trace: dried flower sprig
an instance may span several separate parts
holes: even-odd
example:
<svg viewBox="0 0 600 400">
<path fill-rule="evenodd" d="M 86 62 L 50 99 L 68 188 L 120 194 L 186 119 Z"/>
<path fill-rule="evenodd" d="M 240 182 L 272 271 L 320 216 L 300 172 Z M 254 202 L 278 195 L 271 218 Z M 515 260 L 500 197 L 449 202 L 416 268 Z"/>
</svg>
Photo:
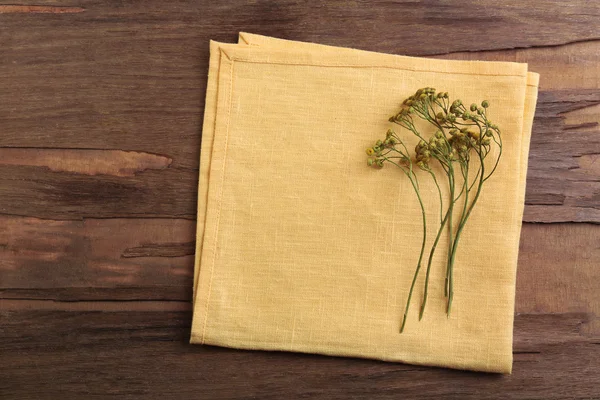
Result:
<svg viewBox="0 0 600 400">
<path fill-rule="evenodd" d="M 474 207 L 478 201 L 483 185 L 496 170 L 502 154 L 502 139 L 499 128 L 488 119 L 487 114 L 489 102 L 484 100 L 480 106 L 474 103 L 467 109 L 460 100 L 450 101 L 448 92 L 438 92 L 433 88 L 426 87 L 417 91 L 403 102 L 400 111 L 388 120 L 413 133 L 419 140 L 413 157 L 398 134 L 392 128 L 387 131 L 385 141 L 378 140 L 373 147 L 367 149 L 368 165 L 382 169 L 386 162 L 397 166 L 409 179 L 415 191 L 421 208 L 423 225 L 422 246 L 410 289 L 400 331 L 404 330 L 415 284 L 421 269 L 427 239 L 426 214 L 421 195 L 415 166 L 431 176 L 437 189 L 440 206 L 440 225 L 429 253 L 425 279 L 424 292 L 419 314 L 421 320 L 427 303 L 429 280 L 432 262 L 438 243 L 445 228 L 448 227 L 448 247 L 444 293 L 447 298 L 447 314 L 450 315 L 454 293 L 454 262 L 461 235 Z M 431 163 L 438 164 L 445 173 L 449 189 L 448 204 L 445 212 L 442 192 Z M 415 118 L 427 121 L 432 128 L 433 133 L 428 139 L 415 126 Z M 454 221 L 455 206 L 462 196 L 462 205 L 458 219 Z M 491 169 L 487 171 L 485 161 L 491 153 L 494 158 Z M 475 176 L 470 178 L 469 174 L 472 167 L 477 167 Z"/>
</svg>

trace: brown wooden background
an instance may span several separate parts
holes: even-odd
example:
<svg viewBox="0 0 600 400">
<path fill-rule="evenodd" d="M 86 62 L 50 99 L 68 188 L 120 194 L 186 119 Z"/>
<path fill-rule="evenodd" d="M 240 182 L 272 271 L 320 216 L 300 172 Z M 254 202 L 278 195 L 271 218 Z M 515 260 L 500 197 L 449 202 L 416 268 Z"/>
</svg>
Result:
<svg viewBox="0 0 600 400">
<path fill-rule="evenodd" d="M 549 399 L 600 398 L 600 165 L 600 2 L 583 0 L 507 1 L 331 1 L 327 2 L 281 1 L 45 0 L 0 2 L 0 398 L 101 398 L 109 395 L 161 399 L 298 398 Z M 240 30 L 288 38 L 392 53 L 462 59 L 528 61 L 531 70 L 541 73 L 540 95 L 534 126 L 518 275 L 513 376 L 500 376 L 352 359 L 281 353 L 252 352 L 188 345 L 199 150 L 207 68 L 209 39 L 232 42 Z"/>
</svg>

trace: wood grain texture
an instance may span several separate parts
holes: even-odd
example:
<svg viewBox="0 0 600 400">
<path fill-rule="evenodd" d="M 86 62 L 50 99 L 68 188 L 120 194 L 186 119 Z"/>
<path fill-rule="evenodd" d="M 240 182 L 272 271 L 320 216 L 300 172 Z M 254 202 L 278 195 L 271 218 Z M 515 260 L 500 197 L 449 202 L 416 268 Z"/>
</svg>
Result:
<svg viewBox="0 0 600 400">
<path fill-rule="evenodd" d="M 600 3 L 583 0 L 491 1 L 442 2 L 402 0 L 304 2 L 298 1 L 157 1 L 45 0 L 10 2 L 0 0 L 0 311 L 0 399 L 47 398 L 184 398 L 471 399 L 598 399 L 600 389 L 600 217 Z M 539 101 L 533 130 L 524 221 L 553 224 L 523 224 L 517 282 L 513 376 L 500 376 L 363 360 L 295 354 L 241 351 L 189 345 L 198 164 L 209 39 L 232 42 L 241 31 L 391 53 L 449 58 L 528 62 L 531 70 L 541 73 Z"/>
<path fill-rule="evenodd" d="M 129 177 L 148 169 L 165 169 L 171 164 L 172 160 L 166 157 L 147 153 L 131 152 L 116 150 L 59 149 L 21 148 L 0 148 L 0 166 L 5 165 L 42 167 L 54 172 L 67 172 L 88 175 L 111 175 L 121 177 Z"/>
<path fill-rule="evenodd" d="M 542 73 L 539 105 L 534 127 L 525 222 L 600 222 L 600 212 L 595 206 L 600 188 L 590 155 L 600 154 L 598 127 L 600 109 L 592 107 L 600 100 L 600 41 L 589 41 L 600 37 L 600 3 L 579 0 L 573 2 L 545 1 L 528 8 L 517 2 L 460 2 L 451 6 L 426 2 L 359 2 L 334 1 L 311 6 L 301 2 L 220 2 L 218 8 L 207 1 L 183 1 L 168 7 L 156 1 L 122 3 L 118 6 L 98 1 L 68 1 L 58 6 L 84 8 L 86 12 L 71 14 L 3 14 L 0 26 L 0 43 L 3 47 L 0 72 L 5 78 L 0 95 L 2 129 L 0 146 L 20 151 L 40 150 L 41 163 L 14 164 L 9 168 L 0 168 L 0 213 L 56 219 L 151 217 L 194 219 L 196 204 L 193 194 L 197 183 L 200 131 L 208 58 L 208 39 L 234 41 L 239 29 L 289 38 L 409 55 L 432 55 L 455 51 L 443 58 L 498 59 L 531 63 L 531 69 Z M 90 159 L 89 171 L 98 171 L 98 163 L 123 163 L 121 149 L 131 154 L 151 154 L 171 160 L 167 170 L 135 169 L 135 176 L 93 173 L 91 177 L 74 175 L 51 157 L 63 151 L 90 150 L 70 153 L 71 159 Z M 590 109 L 585 125 L 569 122 L 568 117 L 578 109 Z M 549 159 L 547 148 L 562 145 L 552 155 Z M 57 6 L 54 2 L 41 2 L 33 5 Z M 568 46 L 536 48 L 571 42 Z M 552 15 L 552 23 L 546 23 L 547 15 Z M 75 201 L 86 207 L 72 207 Z"/>
<path fill-rule="evenodd" d="M 600 104 L 600 90 L 564 90 L 540 93 L 531 142 L 527 180 L 526 205 L 524 220 L 532 222 L 547 222 L 566 221 L 600 223 L 600 171 L 595 163 L 600 156 L 600 126 L 597 121 L 569 124 L 565 123 L 568 113 Z"/>
<path fill-rule="evenodd" d="M 39 298 L 40 294 L 56 300 L 145 299 L 187 300 L 191 292 L 193 270 L 193 250 L 189 250 L 195 234 L 195 222 L 181 219 L 102 219 L 78 221 L 59 221 L 9 217 L 0 216 L 0 274 L 0 297 L 21 298 Z M 122 295 L 115 294 L 120 290 Z"/>
<path fill-rule="evenodd" d="M 59 301 L 100 300 L 151 300 L 190 301 L 191 297 L 195 225 L 193 221 L 178 219 L 88 219 L 82 221 L 58 221 L 21 217 L 0 216 L 0 226 L 4 227 L 0 237 L 0 299 L 50 299 Z M 600 315 L 600 293 L 596 290 L 600 275 L 600 227 L 590 224 L 524 224 L 521 237 L 520 255 L 518 267 L 517 312 L 593 312 Z"/>
<path fill-rule="evenodd" d="M 3 312 L 0 344 L 3 360 L 10 368 L 0 369 L 0 394 L 10 394 L 16 398 L 52 399 L 57 398 L 94 398 L 118 394 L 125 398 L 202 398 L 219 399 L 252 398 L 268 399 L 295 398 L 333 399 L 366 398 L 390 399 L 405 398 L 436 399 L 543 399 L 598 398 L 600 351 L 598 332 L 588 332 L 584 329 L 590 317 L 581 313 L 550 315 L 518 315 L 515 324 L 514 370 L 510 377 L 365 360 L 273 352 L 253 352 L 187 344 L 191 312 L 127 312 L 23 310 Z"/>
<path fill-rule="evenodd" d="M 540 74 L 539 88 L 543 91 L 549 91 L 569 89 L 598 89 L 600 85 L 600 44 L 596 41 L 586 41 L 555 47 L 547 47 L 501 50 L 461 52 L 431 56 L 435 58 L 448 59 L 473 60 L 498 61 L 527 63 L 530 70 Z"/>
</svg>

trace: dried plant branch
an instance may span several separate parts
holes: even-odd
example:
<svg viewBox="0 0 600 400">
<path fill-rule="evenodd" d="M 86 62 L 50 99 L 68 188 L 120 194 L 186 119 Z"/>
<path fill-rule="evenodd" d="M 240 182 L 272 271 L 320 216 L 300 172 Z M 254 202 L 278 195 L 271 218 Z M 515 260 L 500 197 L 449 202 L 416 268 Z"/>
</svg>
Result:
<svg viewBox="0 0 600 400">
<path fill-rule="evenodd" d="M 426 212 L 421 195 L 415 166 L 431 175 L 438 192 L 440 205 L 440 225 L 429 253 L 427 264 L 423 297 L 419 313 L 419 320 L 423 318 L 428 296 L 429 281 L 433 258 L 439 241 L 446 227 L 448 231 L 448 247 L 444 293 L 447 298 L 447 314 L 450 315 L 454 294 L 454 263 L 462 232 L 480 196 L 484 184 L 496 170 L 502 154 L 502 140 L 499 128 L 487 118 L 488 101 L 483 101 L 480 106 L 472 103 L 468 110 L 459 99 L 450 103 L 448 92 L 438 92 L 433 88 L 423 88 L 403 101 L 400 111 L 388 120 L 408 131 L 420 140 L 412 156 L 401 138 L 392 128 L 387 131 L 385 141 L 378 140 L 373 147 L 367 149 L 368 165 L 381 169 L 387 162 L 401 169 L 411 182 L 421 207 L 423 228 L 421 250 L 409 292 L 400 331 L 404 331 L 415 285 L 421 270 L 424 252 L 427 240 Z M 446 175 L 449 195 L 445 214 L 442 192 L 431 163 L 437 163 Z M 431 127 L 432 134 L 426 139 L 426 133 L 418 130 L 414 122 L 415 117 L 427 121 Z M 486 159 L 490 154 L 494 155 L 493 167 L 486 173 Z M 462 198 L 463 202 L 455 221 L 454 217 L 456 203 Z M 474 177 L 469 176 L 471 167 L 476 167 Z M 457 195 L 457 184 L 461 188 Z"/>
</svg>

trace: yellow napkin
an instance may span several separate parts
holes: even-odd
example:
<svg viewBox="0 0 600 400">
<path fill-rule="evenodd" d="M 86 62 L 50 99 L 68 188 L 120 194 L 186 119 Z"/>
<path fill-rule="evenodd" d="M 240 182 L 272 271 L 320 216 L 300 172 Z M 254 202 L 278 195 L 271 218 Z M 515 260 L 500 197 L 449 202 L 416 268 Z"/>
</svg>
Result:
<svg viewBox="0 0 600 400">
<path fill-rule="evenodd" d="M 212 42 L 200 164 L 196 271 L 191 342 L 251 349 L 298 351 L 497 372 L 510 372 L 512 364 L 512 335 L 516 265 L 523 204 L 529 139 L 536 100 L 538 75 L 527 72 L 526 64 L 438 60 L 389 55 L 289 41 L 242 33 L 238 46 Z M 420 211 L 412 187 L 399 171 L 389 167 L 379 171 L 367 168 L 364 149 L 383 135 L 389 126 L 388 117 L 396 112 L 402 100 L 422 86 L 432 86 L 468 103 L 490 100 L 489 117 L 503 129 L 504 151 L 498 170 L 488 182 L 465 230 L 455 265 L 455 297 L 451 316 L 446 318 L 443 288 L 445 253 L 438 251 L 431 277 L 428 306 L 423 321 L 417 321 L 422 284 L 417 284 L 406 330 L 400 335 L 399 327 L 421 243 Z M 421 179 L 421 189 L 430 215 L 436 215 L 437 193 L 429 179 Z"/>
</svg>

